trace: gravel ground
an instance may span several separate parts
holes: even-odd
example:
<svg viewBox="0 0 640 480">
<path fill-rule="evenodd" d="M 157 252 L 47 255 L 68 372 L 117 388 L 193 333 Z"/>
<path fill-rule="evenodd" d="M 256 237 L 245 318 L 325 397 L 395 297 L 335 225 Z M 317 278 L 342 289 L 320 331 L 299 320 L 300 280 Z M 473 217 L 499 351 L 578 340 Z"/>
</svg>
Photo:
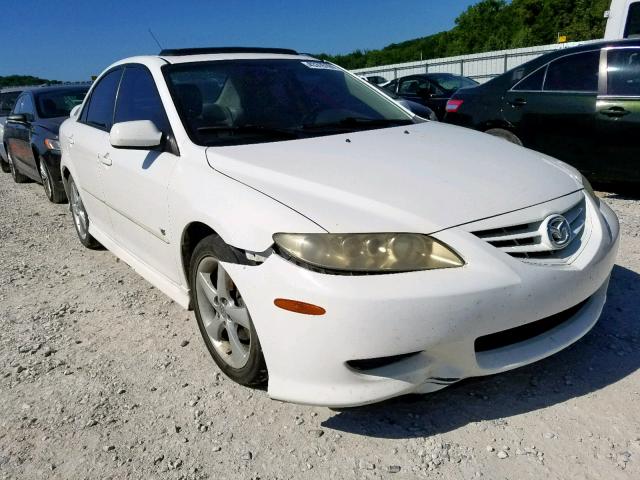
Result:
<svg viewBox="0 0 640 480">
<path fill-rule="evenodd" d="M 193 314 L 179 308 L 107 251 L 88 251 L 79 245 L 66 206 L 47 203 L 40 184 L 15 185 L 7 174 L 0 176 L 0 479 L 84 479 L 111 478 L 178 479 L 407 478 L 568 479 L 640 479 L 640 201 L 603 193 L 621 218 L 623 241 L 603 317 L 593 331 L 574 346 L 542 362 L 505 374 L 466 381 L 432 395 L 404 397 L 369 407 L 340 410 L 285 404 L 269 399 L 264 391 L 239 387 L 221 376 L 201 341 Z"/>
</svg>

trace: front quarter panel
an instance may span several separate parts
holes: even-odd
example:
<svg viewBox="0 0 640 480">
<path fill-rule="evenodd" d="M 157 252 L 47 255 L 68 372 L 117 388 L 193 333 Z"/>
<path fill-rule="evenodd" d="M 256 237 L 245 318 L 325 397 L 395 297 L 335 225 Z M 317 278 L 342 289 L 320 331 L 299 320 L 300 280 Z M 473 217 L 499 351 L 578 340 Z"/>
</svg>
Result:
<svg viewBox="0 0 640 480">
<path fill-rule="evenodd" d="M 273 245 L 273 233 L 284 232 L 322 233 L 326 231 L 296 211 L 256 190 L 224 175 L 211 168 L 208 164 L 204 148 L 193 147 L 182 153 L 169 187 L 169 213 L 175 230 L 173 238 L 180 244 L 187 227 L 194 222 L 200 222 L 210 227 L 230 246 L 252 252 L 264 252 Z M 186 271 L 184 281 L 187 286 Z M 181 262 L 180 253 L 177 260 Z"/>
</svg>

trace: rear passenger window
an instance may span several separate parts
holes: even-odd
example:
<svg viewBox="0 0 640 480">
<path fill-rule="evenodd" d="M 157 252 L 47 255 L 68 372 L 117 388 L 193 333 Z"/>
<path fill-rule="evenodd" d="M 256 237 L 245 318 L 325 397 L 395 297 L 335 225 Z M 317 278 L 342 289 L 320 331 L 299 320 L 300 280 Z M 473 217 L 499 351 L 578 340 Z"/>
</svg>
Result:
<svg viewBox="0 0 640 480">
<path fill-rule="evenodd" d="M 145 67 L 139 66 L 127 66 L 119 89 L 115 117 L 115 123 L 139 120 L 151 120 L 161 132 L 167 133 L 171 130 L 163 105 L 151 74 Z"/>
<path fill-rule="evenodd" d="M 546 67 L 542 67 L 519 82 L 513 89 L 517 91 L 541 91 L 546 71 Z"/>
<path fill-rule="evenodd" d="M 635 96 L 640 97 L 640 49 L 616 49 L 608 51 L 607 90 L 608 95 L 621 96 Z"/>
<path fill-rule="evenodd" d="M 544 87 L 544 91 L 592 92 L 597 92 L 598 88 L 598 79 L 600 51 L 591 51 L 565 56 L 550 63 L 548 67 Z"/>
<path fill-rule="evenodd" d="M 122 72 L 121 68 L 106 74 L 93 89 L 89 103 L 83 112 L 81 118 L 82 122 L 108 132 L 112 125 L 115 99 Z"/>
</svg>

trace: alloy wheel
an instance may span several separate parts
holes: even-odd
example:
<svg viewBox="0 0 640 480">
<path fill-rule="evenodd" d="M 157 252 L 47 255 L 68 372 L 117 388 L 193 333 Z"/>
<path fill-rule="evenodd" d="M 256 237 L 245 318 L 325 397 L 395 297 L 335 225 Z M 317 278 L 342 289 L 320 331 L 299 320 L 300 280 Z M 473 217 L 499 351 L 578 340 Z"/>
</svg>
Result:
<svg viewBox="0 0 640 480">
<path fill-rule="evenodd" d="M 74 181 L 70 183 L 70 205 L 73 218 L 75 224 L 79 235 L 83 239 L 87 237 L 88 229 L 88 216 Z"/>
<path fill-rule="evenodd" d="M 45 165 L 43 159 L 39 163 L 39 171 L 45 192 L 46 196 L 50 199 L 53 199 L 51 180 L 47 169 Z"/>
<path fill-rule="evenodd" d="M 198 265 L 196 277 L 197 300 L 200 314 L 208 337 L 213 347 L 224 362 L 234 369 L 240 369 L 246 365 L 250 356 L 252 338 L 251 331 L 251 322 L 248 310 L 237 288 L 224 268 L 216 258 L 209 256 L 202 259 Z"/>
</svg>

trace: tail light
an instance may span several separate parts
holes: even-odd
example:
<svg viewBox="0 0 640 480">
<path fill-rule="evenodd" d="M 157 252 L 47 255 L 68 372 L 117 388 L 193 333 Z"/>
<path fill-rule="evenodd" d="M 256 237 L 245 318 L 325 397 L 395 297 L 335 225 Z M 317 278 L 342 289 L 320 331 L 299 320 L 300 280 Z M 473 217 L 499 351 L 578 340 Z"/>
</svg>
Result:
<svg viewBox="0 0 640 480">
<path fill-rule="evenodd" d="M 449 99 L 446 105 L 446 112 L 449 113 L 456 113 L 462 105 L 464 101 L 460 99 Z"/>
</svg>

